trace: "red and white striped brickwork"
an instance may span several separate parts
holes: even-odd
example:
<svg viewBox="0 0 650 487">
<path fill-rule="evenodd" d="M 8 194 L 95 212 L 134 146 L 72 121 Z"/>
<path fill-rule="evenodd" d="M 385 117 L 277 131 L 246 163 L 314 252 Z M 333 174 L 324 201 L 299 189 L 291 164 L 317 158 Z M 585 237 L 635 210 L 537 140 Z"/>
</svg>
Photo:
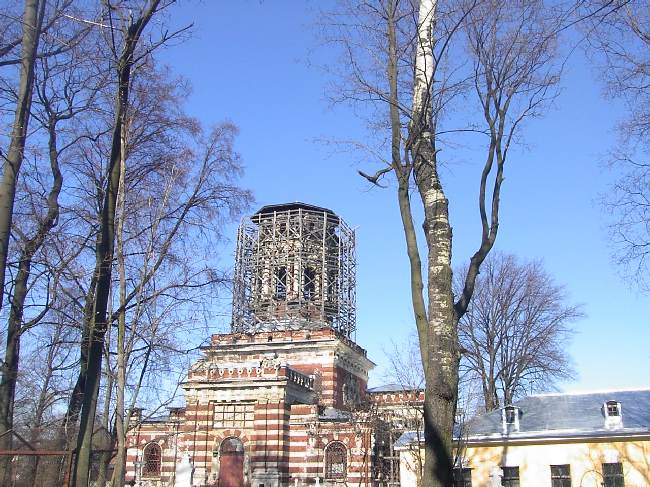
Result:
<svg viewBox="0 0 650 487">
<path fill-rule="evenodd" d="M 371 485 L 373 437 L 369 422 L 361 416 L 337 414 L 349 406 L 352 388 L 358 390 L 357 400 L 365 395 L 368 372 L 374 365 L 366 356 L 366 351 L 330 327 L 319 330 L 300 330 L 263 332 L 252 335 L 233 334 L 213 335 L 210 346 L 204 348 L 204 357 L 193 365 L 184 384 L 186 408 L 175 412 L 170 421 L 142 422 L 130 431 L 127 464 L 127 482 L 136 478 L 136 465 L 142 462 L 144 449 L 149 442 L 158 442 L 162 451 L 160 474 L 157 485 L 167 485 L 173 480 L 178 463 L 189 455 L 193 469 L 193 485 L 219 485 L 221 462 L 221 445 L 224 440 L 236 438 L 238 445 L 243 445 L 242 482 L 244 486 L 258 487 L 261 482 L 267 487 L 303 485 L 313 485 L 318 477 L 320 484 L 327 484 L 326 457 L 329 446 L 336 444 L 338 449 L 345 448 L 345 480 L 350 485 Z M 216 411 L 224 411 L 224 405 L 239 405 L 249 404 L 252 420 L 245 413 L 235 416 L 221 412 L 218 420 Z M 392 404 L 411 397 L 373 395 L 372 400 Z"/>
<path fill-rule="evenodd" d="M 175 421 L 145 421 L 133 427 L 130 432 L 127 441 L 126 473 L 125 478 L 128 483 L 139 479 L 148 480 L 152 483 L 156 482 L 160 485 L 167 485 L 167 481 L 171 478 L 176 468 L 175 458 L 178 451 L 177 446 L 177 440 L 179 436 L 179 423 Z M 160 475 L 148 476 L 136 475 L 136 465 L 142 471 L 143 454 L 146 446 L 151 443 L 157 443 L 162 449 L 162 458 Z"/>
<path fill-rule="evenodd" d="M 351 374 L 360 391 L 365 391 L 369 371 L 374 365 L 367 357 L 366 351 L 351 340 L 331 328 L 323 328 L 319 330 L 288 330 L 269 332 L 261 332 L 253 335 L 241 334 L 221 334 L 212 336 L 211 346 L 205 349 L 208 357 L 218 355 L 223 363 L 262 362 L 270 354 L 277 354 L 279 362 L 289 364 L 292 369 L 309 376 L 315 376 L 318 390 L 320 404 L 335 407 L 343 407 L 343 395 L 344 379 Z"/>
<path fill-rule="evenodd" d="M 361 421 L 323 421 L 319 419 L 318 406 L 310 405 L 292 405 L 289 432 L 290 441 L 289 458 L 289 484 L 294 486 L 297 479 L 299 485 L 309 485 L 318 477 L 322 482 L 326 480 L 325 457 L 328 446 L 335 442 L 344 444 L 347 452 L 347 475 L 344 482 L 355 485 L 371 485 L 372 436 L 368 423 Z"/>
</svg>

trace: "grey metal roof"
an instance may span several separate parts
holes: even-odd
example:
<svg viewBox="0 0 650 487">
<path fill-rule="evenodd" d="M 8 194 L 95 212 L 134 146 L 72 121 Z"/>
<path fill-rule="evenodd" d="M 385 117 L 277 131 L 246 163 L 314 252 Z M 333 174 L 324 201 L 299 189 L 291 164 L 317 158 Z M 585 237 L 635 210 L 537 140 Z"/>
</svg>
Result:
<svg viewBox="0 0 650 487">
<path fill-rule="evenodd" d="M 324 421 L 349 421 L 352 417 L 352 412 L 346 411 L 332 407 L 326 407 L 319 416 L 319 420 Z"/>
<path fill-rule="evenodd" d="M 367 389 L 367 393 L 378 393 L 397 392 L 412 391 L 421 390 L 421 388 L 408 386 L 409 385 L 404 385 L 397 383 L 391 383 Z"/>
<path fill-rule="evenodd" d="M 477 416 L 465 425 L 466 431 L 462 434 L 469 441 L 493 440 L 501 441 L 506 437 L 510 440 L 532 438 L 565 437 L 584 437 L 637 434 L 650 434 L 650 389 L 598 392 L 531 395 L 513 404 L 519 408 L 519 430 L 505 435 L 503 430 L 501 409 Z M 622 412 L 622 425 L 614 427 L 605 428 L 604 403 L 611 400 L 620 402 Z M 418 434 L 413 431 L 407 431 L 398 439 L 397 446 L 405 446 L 423 437 L 422 433 Z M 459 425 L 455 425 L 454 435 L 458 438 L 462 429 Z"/>
<path fill-rule="evenodd" d="M 253 216 L 260 214 L 272 213 L 275 211 L 282 211 L 302 209 L 313 212 L 324 212 L 332 215 L 336 215 L 333 211 L 327 208 L 322 207 L 297 201 L 295 202 L 266 205 L 259 209 Z"/>
<path fill-rule="evenodd" d="M 162 415 L 147 417 L 142 420 L 142 423 L 156 423 L 165 422 L 169 421 L 169 414 L 164 414 L 166 415 Z"/>
<path fill-rule="evenodd" d="M 519 408 L 519 431 L 511 433 L 511 437 L 560 435 L 609 434 L 616 434 L 636 432 L 650 432 L 650 389 L 642 390 L 612 391 L 604 392 L 532 395 L 513 404 Z M 470 437 L 479 436 L 501 435 L 503 430 L 501 409 L 486 414 L 480 415 L 467 424 Z M 622 415 L 622 426 L 614 428 L 606 428 L 603 404 L 611 399 L 621 403 Z"/>
<path fill-rule="evenodd" d="M 397 448 L 402 447 L 406 447 L 415 442 L 419 440 L 422 441 L 423 439 L 423 432 L 413 431 L 405 431 L 397 440 L 393 446 Z"/>
</svg>

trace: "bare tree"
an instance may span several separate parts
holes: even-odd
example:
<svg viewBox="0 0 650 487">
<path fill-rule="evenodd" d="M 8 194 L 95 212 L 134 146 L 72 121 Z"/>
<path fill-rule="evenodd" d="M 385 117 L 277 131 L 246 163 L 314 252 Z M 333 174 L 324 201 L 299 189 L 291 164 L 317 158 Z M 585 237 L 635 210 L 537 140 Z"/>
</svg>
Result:
<svg viewBox="0 0 650 487">
<path fill-rule="evenodd" d="M 55 56 L 75 47 L 88 31 L 88 26 L 82 27 L 78 25 L 73 31 L 68 31 L 67 34 L 74 33 L 71 37 L 70 35 L 61 36 L 60 26 L 68 20 L 70 16 L 75 15 L 79 5 L 84 5 L 74 0 L 52 0 L 39 4 L 39 8 L 43 8 L 45 16 L 40 26 L 40 38 L 36 51 L 35 59 L 42 59 Z M 22 64 L 23 60 L 22 51 L 24 38 L 22 34 L 24 27 L 23 22 L 15 22 L 21 15 L 13 8 L 26 3 L 22 0 L 12 0 L 3 4 L 5 8 L 3 17 L 0 21 L 0 68 L 14 67 Z M 42 39 L 47 39 L 51 42 L 41 43 Z"/>
<path fill-rule="evenodd" d="M 390 349 L 385 351 L 386 357 L 390 365 L 390 369 L 386 377 L 387 381 L 398 384 L 406 390 L 423 390 L 425 383 L 424 374 L 420 357 L 419 344 L 417 335 L 411 334 L 404 342 L 392 343 Z"/>
<path fill-rule="evenodd" d="M 392 434 L 408 431 L 406 447 L 410 454 L 410 459 L 405 466 L 415 477 L 420 486 L 424 463 L 424 456 L 421 447 L 424 440 L 423 433 L 424 428 L 423 407 L 423 401 L 420 392 L 424 390 L 425 380 L 420 355 L 418 338 L 416 334 L 412 334 L 405 342 L 393 343 L 392 348 L 385 353 L 390 365 L 390 370 L 386 378 L 404 391 L 406 400 L 397 411 L 399 414 L 393 416 L 393 420 L 388 422 L 391 429 L 386 432 Z M 476 390 L 476 380 L 461 366 L 459 377 L 459 385 L 454 432 L 454 465 L 461 464 L 465 449 L 469 423 L 478 410 L 477 405 L 480 398 Z"/>
<path fill-rule="evenodd" d="M 197 121 L 184 113 L 183 106 L 187 92 L 187 83 L 160 66 L 150 56 L 133 70 L 130 101 L 122 131 L 121 180 L 116 207 L 116 279 L 111 279 L 111 295 L 107 307 L 107 332 L 104 338 L 104 387 L 100 390 L 105 412 L 97 414 L 103 430 L 109 433 L 111 444 L 106 447 L 118 449 L 113 476 L 115 486 L 123 481 L 125 421 L 136 400 L 154 409 L 162 407 L 171 400 L 166 394 L 173 391 L 174 373 L 179 357 L 184 363 L 190 347 L 198 345 L 192 332 L 205 321 L 199 311 L 217 293 L 227 278 L 218 269 L 216 259 L 222 223 L 237 218 L 250 201 L 250 193 L 234 184 L 241 171 L 239 156 L 233 148 L 237 130 L 231 123 L 224 123 L 205 133 Z M 94 120 L 99 130 L 84 129 L 98 135 L 87 137 L 78 144 L 77 188 L 67 194 L 75 197 L 76 234 L 87 235 L 96 231 L 105 180 L 104 162 L 110 155 L 112 135 L 100 129 L 111 124 L 111 110 L 99 110 Z M 92 255 L 88 248 L 75 263 L 67 292 L 72 295 L 86 323 L 93 298 L 93 279 L 75 277 L 93 275 Z M 63 433 L 73 431 L 84 390 L 81 374 L 71 397 Z M 110 456 L 103 455 L 98 473 L 102 475 Z M 161 387 L 159 377 L 169 377 L 170 387 Z M 82 347 L 81 364 L 87 362 L 87 349 Z"/>
<path fill-rule="evenodd" d="M 66 345 L 77 344 L 80 352 L 77 364 L 70 363 L 70 353 L 65 354 L 66 375 L 75 367 L 79 370 L 59 436 L 59 449 L 70 449 L 77 429 L 77 458 L 72 483 L 85 486 L 88 481 L 94 428 L 101 424 L 111 447 L 118 446 L 115 484 L 123 482 L 125 414 L 146 391 L 144 400 L 157 409 L 167 401 L 153 375 L 177 366 L 176 357 L 187 356 L 190 338 L 174 332 L 197 324 L 206 302 L 227 279 L 217 269 L 214 246 L 219 243 L 221 223 L 234 219 L 250 201 L 250 194 L 233 183 L 242 170 L 233 145 L 237 127 L 225 122 L 207 133 L 181 109 L 185 84 L 157 65 L 152 55 L 156 48 L 185 31 L 141 37 L 150 19 L 175 2 L 151 0 L 146 2 L 102 2 L 102 14 L 65 10 L 69 32 L 45 16 L 40 51 L 36 51 L 35 89 L 31 106 L 32 128 L 19 187 L 17 210 L 23 216 L 14 225 L 9 321 L 13 339 L 7 341 L 7 363 L 12 364 L 11 374 L 5 372 L 0 388 L 12 393 L 1 395 L 11 420 L 13 413 L 13 391 L 17 379 L 20 336 L 25 336 L 28 351 L 34 338 L 53 323 L 66 323 Z M 13 66 L 22 40 L 0 21 L 0 66 Z M 44 11 L 61 12 L 58 7 L 72 5 L 72 0 L 49 1 Z M 15 95 L 4 76 L 0 90 L 5 101 Z M 56 43 L 74 37 L 76 49 L 59 49 Z M 114 261 L 115 221 L 119 222 L 118 259 Z M 113 266 L 121 272 L 117 281 L 112 275 Z M 79 116 L 84 110 L 92 110 L 92 117 Z M 37 474 L 38 465 L 32 465 L 30 478 Z M 67 35 L 82 30 L 84 37 Z M 104 410 L 95 412 L 100 399 Z M 39 410 L 48 410 L 45 399 Z M 195 259 L 202 248 L 205 256 Z M 50 156 L 44 165 L 42 155 Z"/>
<path fill-rule="evenodd" d="M 386 356 L 391 367 L 385 379 L 402 391 L 404 399 L 402 403 L 397 406 L 380 408 L 385 424 L 378 435 L 379 441 L 378 466 L 388 473 L 384 475 L 389 478 L 400 472 L 393 464 L 395 458 L 400 458 L 395 449 L 395 443 L 402 435 L 407 434 L 408 442 L 404 446 L 408 449 L 412 462 L 400 463 L 399 468 L 408 468 L 415 477 L 418 487 L 422 482 L 422 475 L 424 464 L 424 456 L 421 449 L 424 428 L 423 393 L 425 386 L 425 381 L 417 335 L 413 333 L 402 343 L 392 343 L 391 349 L 386 351 Z M 391 480 L 400 482 L 399 478 Z M 385 455 L 387 460 L 381 459 Z"/>
<path fill-rule="evenodd" d="M 56 427 L 60 420 L 60 406 L 64 404 L 68 396 L 72 377 L 70 373 L 73 366 L 76 344 L 75 331 L 65 321 L 64 314 L 57 314 L 58 322 L 44 323 L 29 332 L 34 335 L 28 343 L 29 347 L 25 352 L 28 359 L 32 359 L 33 366 L 21 372 L 19 379 L 19 390 L 15 418 L 16 427 L 32 446 L 39 449 L 58 449 L 56 433 Z M 55 457 L 49 458 L 34 457 L 18 458 L 15 478 L 20 479 L 19 485 L 30 486 L 34 485 L 51 486 L 60 485 L 59 474 L 61 459 Z"/>
<path fill-rule="evenodd" d="M 0 182 L 0 309 L 4 298 L 5 277 L 13 217 L 13 210 L 19 174 L 23 161 L 28 130 L 33 89 L 35 65 L 37 60 L 57 55 L 73 48 L 86 31 L 84 28 L 67 30 L 61 29 L 59 24 L 65 21 L 64 14 L 69 11 L 73 0 L 59 0 L 49 3 L 44 0 L 25 0 L 23 13 L 20 24 L 23 32 L 18 36 L 17 29 L 7 24 L 0 27 L 2 34 L 0 38 L 0 68 L 14 65 L 19 66 L 17 85 L 9 90 L 12 94 L 13 118 L 8 149 L 2 154 L 3 164 L 3 173 Z M 44 34 L 49 34 L 51 42 L 43 43 L 46 47 L 39 52 L 39 45 Z"/>
<path fill-rule="evenodd" d="M 12 449 L 13 406 L 20 356 L 20 341 L 23 333 L 38 324 L 45 317 L 56 294 L 56 265 L 47 266 L 38 258 L 50 232 L 57 224 L 60 216 L 59 197 L 63 184 L 61 161 L 75 141 L 64 134 L 74 118 L 88 109 L 92 101 L 94 75 L 84 70 L 84 57 L 76 48 L 77 27 L 61 21 L 64 9 L 71 2 L 65 2 L 63 6 L 57 2 L 47 11 L 43 5 L 39 15 L 47 17 L 49 34 L 57 34 L 54 40 L 47 38 L 40 43 L 49 54 L 36 57 L 32 81 L 34 94 L 30 94 L 29 109 L 32 120 L 31 151 L 36 161 L 28 161 L 27 171 L 17 181 L 20 201 L 11 207 L 11 216 L 16 212 L 21 216 L 12 228 L 14 246 L 12 259 L 6 263 L 10 278 L 7 283 L 9 308 L 7 319 L 7 332 L 0 384 L 0 444 L 5 449 Z M 29 295 L 45 295 L 44 301 L 35 313 L 26 313 L 26 302 Z M 8 481 L 9 470 L 6 464 L 10 457 L 0 457 L 0 477 Z M 72 45 L 59 50 L 60 44 L 65 39 L 72 39 Z M 39 146 L 44 146 L 45 158 L 40 157 Z M 25 155 L 21 154 L 19 166 L 24 164 Z M 25 140 L 21 151 L 25 153 Z"/>
<path fill-rule="evenodd" d="M 122 228 L 127 218 L 119 217 L 123 237 L 118 240 L 123 254 L 117 256 L 120 272 L 118 313 L 116 427 L 118 454 L 113 478 L 115 483 L 123 479 L 124 471 L 126 429 L 130 413 L 125 411 L 125 399 L 129 399 L 128 412 L 134 408 L 145 378 L 158 359 L 162 364 L 169 362 L 171 356 L 186 348 L 170 337 L 188 325 L 182 323 L 183 317 L 175 317 L 176 311 L 206 297 L 204 291 L 214 290 L 226 280 L 212 269 L 203 267 L 182 251 L 193 241 L 195 250 L 201 247 L 196 231 L 212 235 L 214 231 L 203 230 L 203 222 L 210 221 L 217 232 L 219 218 L 231 220 L 249 201 L 248 193 L 227 182 L 240 171 L 239 158 L 232 145 L 235 129 L 228 123 L 213 130 L 194 150 L 180 153 L 183 160 L 174 165 L 164 184 L 158 206 L 144 206 L 141 195 L 134 191 L 125 193 L 125 204 L 131 198 L 131 208 L 139 206 L 141 214 L 147 208 L 148 231 L 142 232 L 143 225 L 132 225 L 141 218 L 132 212 L 123 214 L 129 219 L 129 229 Z M 133 386 L 127 398 L 126 382 L 129 372 L 133 379 Z M 137 348 L 144 348 L 144 360 L 135 360 L 138 355 Z M 216 239 L 211 239 L 203 247 L 212 249 Z"/>
<path fill-rule="evenodd" d="M 461 369 L 469 378 L 480 383 L 485 412 L 509 404 L 526 393 L 552 389 L 556 381 L 573 378 L 573 371 L 567 349 L 567 345 L 572 334 L 571 323 L 582 316 L 578 306 L 568 304 L 566 292 L 563 287 L 557 285 L 538 261 L 521 263 L 514 255 L 494 253 L 485 261 L 477 280 L 475 293 L 467 312 L 461 319 L 458 326 L 462 357 Z"/>
<path fill-rule="evenodd" d="M 20 168 L 23 161 L 30 111 L 34 77 L 34 68 L 45 12 L 45 0 L 25 0 L 24 14 L 22 20 L 22 29 L 20 66 L 20 73 L 15 106 L 15 115 L 11 134 L 9 150 L 3 157 L 3 174 L 0 183 L 0 309 L 4 295 L 5 270 L 7 261 L 15 195 Z M 0 470 L 1 480 L 7 481 L 6 473 L 7 469 L 5 463 L 0 461 Z M 0 416 L 6 416 L 6 412 L 0 412 Z M 10 41 L 9 46 L 14 45 Z"/>
<path fill-rule="evenodd" d="M 397 195 L 410 265 L 412 300 L 425 378 L 424 429 L 425 446 L 424 487 L 451 486 L 453 465 L 452 440 L 458 390 L 459 354 L 457 324 L 468 308 L 480 267 L 494 244 L 498 232 L 501 189 L 504 169 L 511 145 L 524 120 L 540 114 L 547 101 L 554 96 L 560 70 L 555 63 L 556 39 L 559 23 L 556 13 L 539 1 L 514 2 L 493 0 L 458 2 L 378 0 L 371 2 L 348 2 L 346 12 L 329 19 L 330 39 L 342 46 L 345 79 L 337 94 L 342 101 L 368 103 L 375 108 L 375 128 L 385 128 L 389 157 L 382 157 L 382 146 L 365 143 L 356 145 L 372 149 L 372 155 L 383 164 L 374 174 L 360 173 L 371 183 L 379 185 L 386 175 L 393 174 L 397 181 Z M 478 179 L 478 205 L 481 227 L 479 244 L 470 261 L 462 290 L 455 302 L 453 294 L 451 260 L 452 236 L 447 197 L 439 172 L 446 138 L 462 132 L 476 132 L 486 136 L 483 164 Z M 413 209 L 412 191 L 421 205 L 427 254 L 424 275 Z M 478 112 L 482 117 L 454 127 L 449 116 L 453 104 L 461 101 L 460 94 L 467 95 L 462 101 L 462 111 Z M 468 87 L 473 87 L 475 98 L 471 99 Z M 468 100 L 478 103 L 468 107 Z"/>
<path fill-rule="evenodd" d="M 616 147 L 611 150 L 610 161 L 618 173 L 617 179 L 604 196 L 603 203 L 609 214 L 609 228 L 615 261 L 636 286 L 645 291 L 650 289 L 649 271 L 650 241 L 650 164 L 648 160 L 650 153 L 650 94 L 647 89 L 650 79 L 650 3 L 644 0 L 620 0 L 603 4 L 613 3 L 610 9 L 598 9 L 600 2 L 586 4 L 587 21 L 582 24 L 587 33 L 588 47 L 587 52 L 595 62 L 597 75 L 604 85 L 607 97 L 621 100 L 627 112 L 619 124 L 619 139 Z"/>
<path fill-rule="evenodd" d="M 86 343 L 81 346 L 87 351 L 85 363 L 81 364 L 79 384 L 83 384 L 80 421 L 72 483 L 75 487 L 88 486 L 93 432 L 101 374 L 106 332 L 108 327 L 107 314 L 114 254 L 116 201 L 119 188 L 123 130 L 129 104 L 132 72 L 134 67 L 154 49 L 169 38 L 167 33 L 158 41 L 143 48 L 140 42 L 142 34 L 150 20 L 163 9 L 174 3 L 174 0 L 150 0 L 134 12 L 128 2 L 117 5 L 106 4 L 103 21 L 109 26 L 109 48 L 113 55 L 116 83 L 114 111 L 114 124 L 112 128 L 111 150 L 106 169 L 106 183 L 101 205 L 101 214 L 95 249 L 96 262 L 93 279 L 96 284 L 92 287 L 92 320 L 88 322 L 84 335 Z"/>
</svg>

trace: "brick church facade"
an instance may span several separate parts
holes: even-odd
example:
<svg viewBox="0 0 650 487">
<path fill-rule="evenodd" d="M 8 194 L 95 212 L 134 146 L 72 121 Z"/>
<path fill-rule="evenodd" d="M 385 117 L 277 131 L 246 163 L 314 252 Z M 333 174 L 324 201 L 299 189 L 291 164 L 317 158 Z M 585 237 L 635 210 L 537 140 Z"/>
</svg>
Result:
<svg viewBox="0 0 650 487">
<path fill-rule="evenodd" d="M 388 416 L 418 397 L 396 388 L 367 390 L 368 374 L 374 365 L 362 347 L 355 343 L 355 279 L 354 232 L 331 210 L 300 203 L 266 206 L 242 223 L 239 230 L 236 259 L 231 333 L 213 335 L 201 358 L 192 365 L 182 386 L 186 406 L 172 409 L 163 418 L 145 418 L 139 411 L 132 416 L 128 442 L 127 481 L 137 485 L 168 486 L 270 487 L 316 485 L 390 485 L 399 480 L 398 461 L 392 454 L 393 434 Z"/>
</svg>

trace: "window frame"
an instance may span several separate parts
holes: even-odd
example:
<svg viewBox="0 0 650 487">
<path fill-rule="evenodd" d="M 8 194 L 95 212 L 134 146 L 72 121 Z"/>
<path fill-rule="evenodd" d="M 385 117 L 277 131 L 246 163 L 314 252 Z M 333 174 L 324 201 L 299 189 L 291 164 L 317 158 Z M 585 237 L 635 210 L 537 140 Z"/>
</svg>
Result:
<svg viewBox="0 0 650 487">
<path fill-rule="evenodd" d="M 286 300 L 287 298 L 288 271 L 286 266 L 279 266 L 275 268 L 273 276 L 274 276 L 274 295 L 275 299 L 282 300 Z"/>
<path fill-rule="evenodd" d="M 520 487 L 520 477 L 519 466 L 502 466 L 502 471 L 503 475 L 501 484 L 505 487 Z"/>
<path fill-rule="evenodd" d="M 341 441 L 332 441 L 326 446 L 324 458 L 325 462 L 325 470 L 324 474 L 325 480 L 336 481 L 346 481 L 347 477 L 347 448 Z M 335 465 L 342 465 L 342 472 L 334 471 L 333 466 Z M 339 458 L 331 458 L 338 453 Z"/>
<path fill-rule="evenodd" d="M 505 423 L 508 425 L 514 425 L 516 424 L 517 416 L 517 408 L 514 406 L 506 406 L 504 409 Z"/>
<path fill-rule="evenodd" d="M 614 400 L 610 400 L 605 402 L 605 408 L 607 417 L 619 417 L 621 416 L 621 412 L 620 403 Z"/>
<path fill-rule="evenodd" d="M 603 484 L 604 487 L 624 487 L 625 483 L 623 467 L 621 462 L 607 462 L 602 464 L 602 468 Z M 616 471 L 606 472 L 611 469 Z"/>
<path fill-rule="evenodd" d="M 452 477 L 452 485 L 455 487 L 472 487 L 472 469 L 467 467 L 454 467 Z"/>
<path fill-rule="evenodd" d="M 219 429 L 234 428 L 250 429 L 254 427 L 255 406 L 255 402 L 251 401 L 237 401 L 225 402 L 215 402 L 213 409 L 213 428 Z"/>
<path fill-rule="evenodd" d="M 309 267 L 304 267 L 303 272 L 302 292 L 304 300 L 312 301 L 316 299 L 316 272 L 313 268 Z"/>
<path fill-rule="evenodd" d="M 157 478 L 161 476 L 162 466 L 162 447 L 156 442 L 151 441 L 145 445 L 142 451 L 142 468 L 140 473 L 143 478 Z M 149 458 L 152 450 L 156 451 L 156 455 L 153 459 Z M 152 463 L 154 464 L 154 468 L 149 468 Z"/>
<path fill-rule="evenodd" d="M 570 464 L 558 464 L 556 465 L 550 465 L 551 477 L 551 487 L 571 487 L 571 471 Z M 565 468 L 567 471 L 560 471 Z"/>
</svg>

